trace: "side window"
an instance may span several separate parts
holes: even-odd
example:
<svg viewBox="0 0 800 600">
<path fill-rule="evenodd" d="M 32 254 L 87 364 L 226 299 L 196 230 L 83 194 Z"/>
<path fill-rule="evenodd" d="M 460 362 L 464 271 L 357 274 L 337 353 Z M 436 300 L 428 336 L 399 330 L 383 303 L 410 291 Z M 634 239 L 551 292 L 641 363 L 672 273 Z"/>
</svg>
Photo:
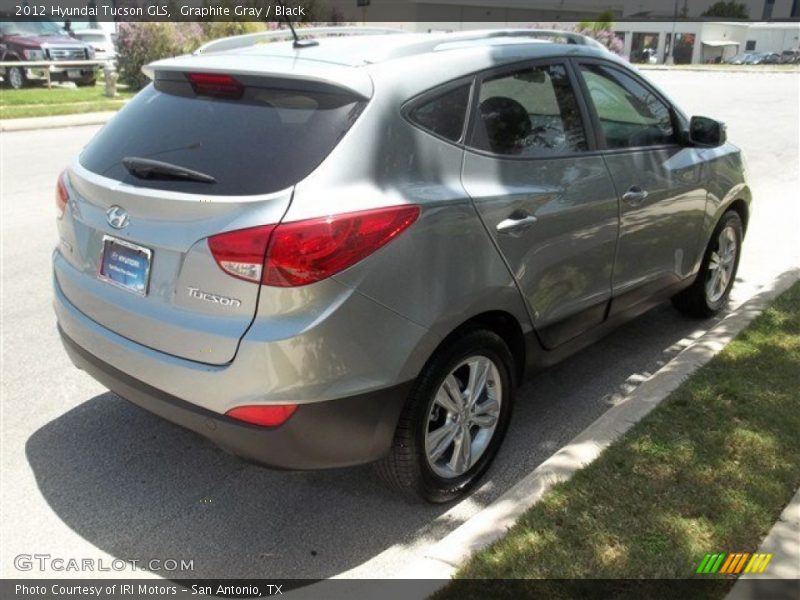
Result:
<svg viewBox="0 0 800 600">
<path fill-rule="evenodd" d="M 471 143 L 473 147 L 498 154 L 525 157 L 548 157 L 587 150 L 586 138 L 578 103 L 564 65 L 555 65 L 529 67 L 513 73 L 486 79 L 481 84 L 478 108 Z"/>
<path fill-rule="evenodd" d="M 677 142 L 669 109 L 659 98 L 632 77 L 619 70 L 595 64 L 581 65 L 581 71 L 597 113 L 608 148 L 623 148 L 649 146 L 667 144 Z"/>
<path fill-rule="evenodd" d="M 413 108 L 409 113 L 409 118 L 415 123 L 424 129 L 455 142 L 461 139 L 469 100 L 470 84 L 464 85 L 441 94 Z"/>
</svg>

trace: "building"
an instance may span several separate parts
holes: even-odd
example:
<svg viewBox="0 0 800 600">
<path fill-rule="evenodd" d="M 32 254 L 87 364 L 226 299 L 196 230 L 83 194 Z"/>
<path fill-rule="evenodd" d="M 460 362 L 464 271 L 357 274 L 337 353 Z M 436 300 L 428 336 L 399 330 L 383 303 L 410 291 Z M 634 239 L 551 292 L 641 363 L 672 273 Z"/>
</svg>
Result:
<svg viewBox="0 0 800 600">
<path fill-rule="evenodd" d="M 678 64 L 720 62 L 742 52 L 777 52 L 800 47 L 800 23 L 748 23 L 683 21 L 671 22 L 624 22 L 618 23 L 613 27 L 624 44 L 623 55 L 633 62 L 659 64 L 673 62 Z M 674 36 L 675 48 L 671 51 L 671 42 Z"/>
<path fill-rule="evenodd" d="M 800 47 L 800 22 L 720 22 L 704 21 L 697 18 L 717 0 L 612 0 L 606 5 L 613 14 L 616 22 L 614 28 L 624 45 L 623 55 L 633 62 L 659 64 L 674 62 L 678 64 L 720 62 L 743 52 L 780 52 Z M 482 28 L 568 27 L 580 21 L 597 19 L 600 4 L 591 0 L 538 0 L 532 10 L 530 0 L 409 0 L 405 8 L 405 23 L 392 23 L 413 31 L 457 31 Z M 775 19 L 800 18 L 800 0 L 736 0 L 745 4 L 752 18 Z M 637 22 L 636 17 L 651 19 Z"/>
<path fill-rule="evenodd" d="M 696 19 L 718 0 L 611 0 L 601 3 L 591 0 L 538 0 L 534 3 L 529 0 L 408 0 L 409 21 L 452 21 L 455 14 L 461 22 L 478 21 L 513 22 L 541 20 L 577 21 L 594 19 L 604 9 L 611 11 L 615 19 L 658 18 L 676 18 Z M 736 0 L 745 5 L 750 19 L 767 21 L 794 18 L 800 18 L 800 0 Z"/>
</svg>

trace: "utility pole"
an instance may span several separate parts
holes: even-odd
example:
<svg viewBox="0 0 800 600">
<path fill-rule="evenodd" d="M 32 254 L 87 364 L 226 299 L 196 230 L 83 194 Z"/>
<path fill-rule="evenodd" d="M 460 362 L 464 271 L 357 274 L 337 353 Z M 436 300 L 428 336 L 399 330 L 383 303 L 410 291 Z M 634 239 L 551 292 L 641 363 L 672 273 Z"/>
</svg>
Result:
<svg viewBox="0 0 800 600">
<path fill-rule="evenodd" d="M 676 23 L 678 16 L 678 4 L 679 0 L 675 0 L 674 5 L 674 12 L 672 25 L 672 29 L 670 37 L 670 41 L 669 54 L 666 59 L 666 64 L 670 65 L 674 65 L 674 50 L 676 43 L 675 37 L 676 35 Z"/>
</svg>

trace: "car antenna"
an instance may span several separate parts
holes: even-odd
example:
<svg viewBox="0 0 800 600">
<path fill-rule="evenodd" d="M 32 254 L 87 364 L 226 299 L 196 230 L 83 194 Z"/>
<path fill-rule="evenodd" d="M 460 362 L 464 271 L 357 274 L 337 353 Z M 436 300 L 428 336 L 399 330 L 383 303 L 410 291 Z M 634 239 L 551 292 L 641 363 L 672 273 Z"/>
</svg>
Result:
<svg viewBox="0 0 800 600">
<path fill-rule="evenodd" d="M 283 0 L 277 0 L 281 7 L 284 19 L 290 29 L 294 39 L 293 46 L 295 48 L 300 48 L 318 46 L 319 42 L 316 40 L 311 39 L 307 40 L 300 40 L 290 19 Z"/>
</svg>

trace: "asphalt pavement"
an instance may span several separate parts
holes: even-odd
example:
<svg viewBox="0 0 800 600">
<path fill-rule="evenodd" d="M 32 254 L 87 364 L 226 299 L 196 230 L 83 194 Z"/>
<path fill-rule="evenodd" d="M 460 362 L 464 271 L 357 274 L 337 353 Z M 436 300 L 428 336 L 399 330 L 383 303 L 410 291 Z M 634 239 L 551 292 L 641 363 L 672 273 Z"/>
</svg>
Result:
<svg viewBox="0 0 800 600">
<path fill-rule="evenodd" d="M 57 174 L 97 130 L 97 126 L 0 133 L 0 226 L 2 254 L 2 358 L 0 458 L 0 577 L 153 576 L 322 578 L 336 576 L 380 577 L 395 574 L 417 557 L 421 545 L 443 536 L 505 491 L 583 429 L 715 322 L 684 318 L 666 304 L 629 323 L 595 345 L 529 380 L 518 392 L 516 410 L 506 442 L 482 487 L 457 505 L 433 506 L 408 502 L 383 487 L 368 467 L 305 473 L 276 472 L 248 464 L 221 451 L 199 437 L 148 414 L 112 394 L 70 364 L 58 340 L 51 303 L 50 255 L 56 241 L 54 190 Z M 688 112 L 726 120 L 730 139 L 744 149 L 755 204 L 732 304 L 742 303 L 786 269 L 800 266 L 800 170 L 800 77 L 796 74 L 649 71 L 646 75 L 661 85 Z M 34 569 L 22 572 L 15 567 L 15 556 L 36 554 L 65 559 L 92 559 L 94 566 L 111 570 L 88 573 Z M 179 572 L 135 570 L 130 561 L 193 560 L 193 569 Z"/>
</svg>

